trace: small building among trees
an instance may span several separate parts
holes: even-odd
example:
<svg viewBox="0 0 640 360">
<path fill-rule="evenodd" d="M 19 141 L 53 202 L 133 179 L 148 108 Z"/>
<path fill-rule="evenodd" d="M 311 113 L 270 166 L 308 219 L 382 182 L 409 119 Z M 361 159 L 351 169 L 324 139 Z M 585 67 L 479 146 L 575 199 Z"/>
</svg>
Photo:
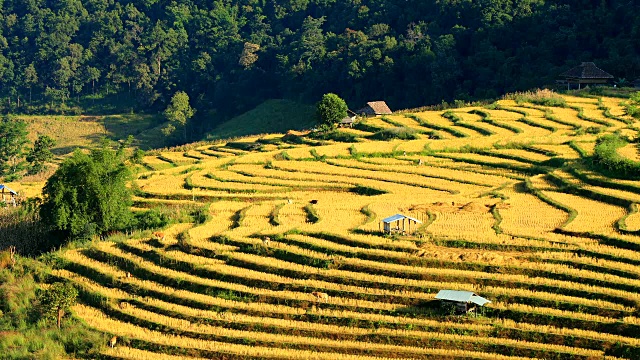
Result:
<svg viewBox="0 0 640 360">
<path fill-rule="evenodd" d="M 357 116 L 356 113 L 350 110 L 347 110 L 347 116 L 342 119 L 338 124 L 339 127 L 352 127 L 355 121 Z"/>
<path fill-rule="evenodd" d="M 482 307 L 491 301 L 479 296 L 474 293 L 469 291 L 447 290 L 440 290 L 435 298 L 441 301 L 443 307 L 452 307 L 456 313 L 467 313 L 471 311 L 476 311 L 478 306 Z"/>
<path fill-rule="evenodd" d="M 17 192 L 9 188 L 4 185 L 0 184 L 0 194 L 1 196 L 0 201 L 6 203 L 6 204 L 11 203 L 14 207 L 17 205 L 16 202 Z"/>
<path fill-rule="evenodd" d="M 417 228 L 417 224 L 422 224 L 422 221 L 402 214 L 396 214 L 382 220 L 384 227 L 384 232 L 388 234 L 393 233 L 399 233 L 406 234 L 407 232 L 411 233 L 411 224 L 414 223 L 414 232 Z"/>
<path fill-rule="evenodd" d="M 579 89 L 585 85 L 604 85 L 614 78 L 612 75 L 599 68 L 592 62 L 584 62 L 579 65 L 561 74 L 560 77 L 563 79 L 558 82 L 561 84 L 566 84 L 567 90 L 571 89 L 572 84 L 577 84 L 577 88 Z"/>
<path fill-rule="evenodd" d="M 368 102 L 365 107 L 364 107 L 356 112 L 363 116 L 370 117 L 386 115 L 392 114 L 392 112 L 388 106 L 384 101 L 376 101 L 372 102 Z"/>
</svg>

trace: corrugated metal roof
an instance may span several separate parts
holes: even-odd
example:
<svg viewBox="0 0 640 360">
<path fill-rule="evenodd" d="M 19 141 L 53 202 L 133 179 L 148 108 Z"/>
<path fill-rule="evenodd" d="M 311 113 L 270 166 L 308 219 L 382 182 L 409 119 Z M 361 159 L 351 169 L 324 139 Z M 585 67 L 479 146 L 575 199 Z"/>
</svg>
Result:
<svg viewBox="0 0 640 360">
<path fill-rule="evenodd" d="M 472 292 L 468 291 L 446 290 L 440 290 L 435 298 L 439 300 L 443 300 L 459 302 L 472 302 L 480 306 L 483 306 L 491 301 L 481 297 Z"/>
<path fill-rule="evenodd" d="M 422 223 L 423 222 L 419 220 L 411 217 L 400 214 L 395 214 L 395 215 L 388 217 L 382 220 L 383 223 L 389 223 L 394 222 L 400 220 L 407 219 L 412 220 L 418 223 Z"/>
<path fill-rule="evenodd" d="M 0 192 L 4 191 L 5 192 L 9 192 L 15 195 L 18 195 L 16 194 L 18 193 L 13 190 L 9 188 L 4 185 L 0 185 Z"/>
<path fill-rule="evenodd" d="M 480 306 L 483 306 L 488 303 L 491 303 L 491 301 L 477 295 L 473 295 L 470 300 L 472 302 Z"/>
</svg>

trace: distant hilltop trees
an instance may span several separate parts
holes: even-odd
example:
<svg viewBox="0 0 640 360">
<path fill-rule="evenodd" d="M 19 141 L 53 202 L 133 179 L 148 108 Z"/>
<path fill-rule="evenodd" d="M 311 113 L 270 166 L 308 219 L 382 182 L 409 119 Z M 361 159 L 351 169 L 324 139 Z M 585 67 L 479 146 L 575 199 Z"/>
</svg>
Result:
<svg viewBox="0 0 640 360">
<path fill-rule="evenodd" d="M 572 0 L 558 2 L 524 1 L 445 1 L 399 0 L 350 2 L 317 0 L 298 1 L 188 2 L 128 1 L 124 2 L 75 0 L 59 2 L 4 0 L 0 8 L 0 111 L 6 113 L 114 111 L 114 104 L 125 103 L 133 108 L 163 111 L 177 91 L 184 91 L 192 100 L 192 106 L 200 110 L 195 120 L 205 127 L 247 110 L 268 99 L 289 98 L 311 103 L 325 93 L 334 91 L 353 104 L 383 97 L 394 110 L 459 99 L 465 100 L 496 97 L 503 93 L 528 89 L 551 83 L 556 77 L 582 61 L 595 61 L 616 77 L 632 79 L 640 75 L 640 59 L 634 30 L 640 26 L 640 19 L 628 7 L 628 1 L 587 2 Z"/>
</svg>

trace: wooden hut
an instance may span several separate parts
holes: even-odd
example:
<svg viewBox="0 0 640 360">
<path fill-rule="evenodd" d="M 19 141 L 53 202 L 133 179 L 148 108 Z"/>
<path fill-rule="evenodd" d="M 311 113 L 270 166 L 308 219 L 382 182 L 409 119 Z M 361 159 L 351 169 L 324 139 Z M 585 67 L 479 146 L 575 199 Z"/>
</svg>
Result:
<svg viewBox="0 0 640 360">
<path fill-rule="evenodd" d="M 371 117 L 385 115 L 389 115 L 393 113 L 388 106 L 384 101 L 376 101 L 372 102 L 368 102 L 365 107 L 364 107 L 356 112 L 362 116 Z"/>
<path fill-rule="evenodd" d="M 15 205 L 16 207 L 16 198 L 18 194 L 13 190 L 9 188 L 4 185 L 0 184 L 0 201 L 7 203 L 12 203 L 14 207 Z"/>
<path fill-rule="evenodd" d="M 440 290 L 435 298 L 441 301 L 443 307 L 454 307 L 456 313 L 467 313 L 471 311 L 476 311 L 477 307 L 482 307 L 491 301 L 479 296 L 472 292 L 468 291 L 446 290 Z"/>
<path fill-rule="evenodd" d="M 388 234 L 393 233 L 400 233 L 405 234 L 411 232 L 411 224 L 414 223 L 414 230 L 416 230 L 418 224 L 423 222 L 419 220 L 402 214 L 396 214 L 386 218 L 381 221 L 383 224 L 384 232 Z"/>
<path fill-rule="evenodd" d="M 577 84 L 577 88 L 580 89 L 584 85 L 600 85 L 607 84 L 613 77 L 612 75 L 599 68 L 592 62 L 583 62 L 582 64 L 571 69 L 561 74 L 560 77 L 564 80 L 561 80 L 562 83 L 566 83 L 568 91 L 571 87 L 571 84 Z"/>
<path fill-rule="evenodd" d="M 347 110 L 347 116 L 341 120 L 338 124 L 339 127 L 352 127 L 355 121 L 357 116 L 356 113 L 350 110 Z"/>
</svg>

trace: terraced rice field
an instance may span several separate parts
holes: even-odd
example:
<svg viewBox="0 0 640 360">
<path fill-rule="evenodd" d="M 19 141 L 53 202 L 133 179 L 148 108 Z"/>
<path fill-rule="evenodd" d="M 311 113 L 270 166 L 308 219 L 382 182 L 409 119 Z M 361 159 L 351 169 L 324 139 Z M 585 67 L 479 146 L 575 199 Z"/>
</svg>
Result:
<svg viewBox="0 0 640 360">
<path fill-rule="evenodd" d="M 105 359 L 375 359 L 640 359 L 640 219 L 636 202 L 640 202 L 640 183 L 605 178 L 586 169 L 576 145 L 588 154 L 596 137 L 579 129 L 598 127 L 602 133 L 632 129 L 615 99 L 566 98 L 571 108 L 549 108 L 500 100 L 496 107 L 453 109 L 453 117 L 441 111 L 401 114 L 370 120 L 354 130 L 343 130 L 359 137 L 355 144 L 324 142 L 286 143 L 280 135 L 239 141 L 270 144 L 251 151 L 225 145 L 203 145 L 184 152 L 166 152 L 145 158 L 145 167 L 135 181 L 137 209 L 207 205 L 209 220 L 200 224 L 176 224 L 165 230 L 166 237 L 160 240 L 144 235 L 120 243 L 100 242 L 90 248 L 65 251 L 66 266 L 54 275 L 72 281 L 81 291 L 82 302 L 73 311 L 91 327 L 119 337 L 118 347 L 104 351 Z M 479 316 L 444 312 L 434 297 L 440 289 L 473 291 L 491 301 Z M 369 129 L 405 126 L 420 130 L 417 141 L 368 141 Z M 400 212 L 423 221 L 403 234 L 384 235 L 380 230 L 380 220 Z M 313 296 L 313 292 L 327 293 L 328 298 Z"/>
</svg>

